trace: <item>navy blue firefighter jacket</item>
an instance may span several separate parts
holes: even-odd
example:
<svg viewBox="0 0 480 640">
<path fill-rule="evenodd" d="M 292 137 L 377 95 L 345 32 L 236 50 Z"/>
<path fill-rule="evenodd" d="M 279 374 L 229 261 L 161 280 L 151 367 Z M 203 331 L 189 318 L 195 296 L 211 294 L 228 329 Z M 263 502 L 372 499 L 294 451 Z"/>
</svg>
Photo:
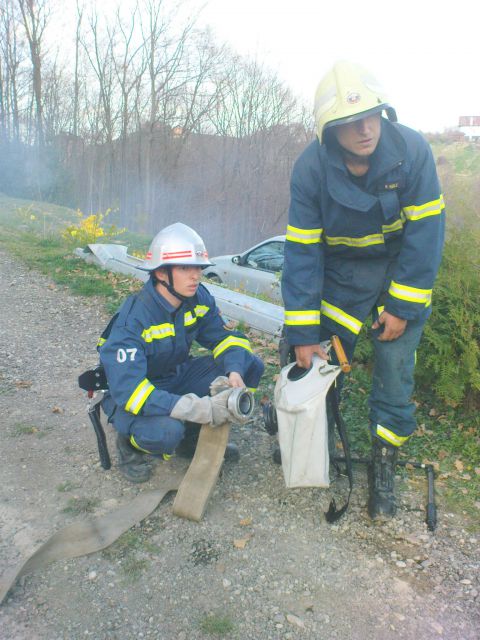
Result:
<svg viewBox="0 0 480 640">
<path fill-rule="evenodd" d="M 134 415 L 169 415 L 180 396 L 160 388 L 166 380 L 175 378 L 178 366 L 188 360 L 191 347 L 194 340 L 203 347 L 212 351 L 216 363 L 225 375 L 234 370 L 244 376 L 251 362 L 251 348 L 249 342 L 241 333 L 227 329 L 213 298 L 204 286 L 200 285 L 195 296 L 184 302 L 176 309 L 156 291 L 151 278 L 139 293 L 128 297 L 103 334 L 98 346 L 101 362 L 104 366 L 110 393 L 117 406 Z"/>
<path fill-rule="evenodd" d="M 285 307 L 285 324 L 288 342 L 292 345 L 318 344 L 320 326 L 333 334 L 338 334 L 350 342 L 354 342 L 366 318 L 375 307 L 407 320 L 426 319 L 431 311 L 432 288 L 439 267 L 444 239 L 445 213 L 434 161 L 429 145 L 420 134 L 404 126 L 392 123 L 382 118 L 380 139 L 365 176 L 357 179 L 348 172 L 338 147 L 322 145 L 316 140 L 305 149 L 294 165 L 291 181 L 291 199 L 285 247 L 285 262 L 282 277 L 282 291 Z"/>
</svg>

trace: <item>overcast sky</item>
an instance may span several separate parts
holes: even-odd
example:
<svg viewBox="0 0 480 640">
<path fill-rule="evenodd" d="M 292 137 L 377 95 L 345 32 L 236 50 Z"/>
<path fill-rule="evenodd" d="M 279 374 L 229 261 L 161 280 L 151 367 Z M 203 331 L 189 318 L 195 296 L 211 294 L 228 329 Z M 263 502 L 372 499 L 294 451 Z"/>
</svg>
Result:
<svg viewBox="0 0 480 640">
<path fill-rule="evenodd" d="M 199 22 L 210 25 L 220 41 L 226 41 L 240 53 L 255 57 L 279 73 L 281 77 L 310 107 L 317 82 L 336 60 L 343 59 L 359 62 L 369 69 L 385 87 L 402 123 L 426 131 L 441 131 L 446 127 L 457 126 L 459 115 L 480 115 L 480 3 L 476 0 L 457 0 L 450 2 L 426 0 L 309 0 L 199 0 L 198 5 L 206 4 Z"/>
</svg>

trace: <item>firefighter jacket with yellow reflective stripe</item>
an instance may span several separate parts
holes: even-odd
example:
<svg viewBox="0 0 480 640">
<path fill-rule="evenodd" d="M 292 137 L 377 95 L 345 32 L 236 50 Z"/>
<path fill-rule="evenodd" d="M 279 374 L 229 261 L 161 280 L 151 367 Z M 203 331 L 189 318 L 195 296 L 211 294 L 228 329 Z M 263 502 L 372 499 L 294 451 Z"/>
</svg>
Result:
<svg viewBox="0 0 480 640">
<path fill-rule="evenodd" d="M 243 376 L 251 363 L 251 348 L 247 339 L 241 333 L 227 329 L 213 298 L 204 286 L 200 285 L 195 296 L 183 302 L 177 310 L 158 293 L 150 279 L 138 294 L 129 297 L 123 304 L 102 335 L 98 348 L 101 362 L 104 366 L 110 393 L 116 405 L 135 415 L 169 415 L 180 396 L 156 387 L 160 382 L 175 376 L 179 365 L 188 360 L 193 341 L 212 351 L 215 361 L 225 374 L 235 371 Z"/>
<path fill-rule="evenodd" d="M 291 181 L 291 199 L 285 247 L 285 260 L 282 278 L 282 291 L 285 307 L 285 323 L 288 341 L 291 345 L 314 344 L 318 342 L 320 326 L 351 341 L 355 339 L 368 315 L 376 305 L 401 318 L 408 320 L 425 318 L 429 316 L 433 284 L 440 264 L 444 235 L 444 204 L 430 147 L 421 135 L 411 129 L 382 119 L 380 139 L 365 176 L 358 178 L 349 173 L 342 159 L 341 151 L 336 142 L 322 145 L 316 140 L 308 146 L 295 163 Z"/>
</svg>

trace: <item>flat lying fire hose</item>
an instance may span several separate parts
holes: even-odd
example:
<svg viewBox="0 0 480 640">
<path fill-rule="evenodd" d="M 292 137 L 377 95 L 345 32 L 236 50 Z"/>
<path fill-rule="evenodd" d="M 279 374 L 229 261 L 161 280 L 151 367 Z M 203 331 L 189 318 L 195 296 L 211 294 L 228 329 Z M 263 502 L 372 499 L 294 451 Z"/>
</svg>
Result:
<svg viewBox="0 0 480 640">
<path fill-rule="evenodd" d="M 0 579 L 0 605 L 16 581 L 22 576 L 45 566 L 55 561 L 68 559 L 89 554 L 104 549 L 114 542 L 125 532 L 151 514 L 169 492 L 177 490 L 180 483 L 181 478 L 167 477 L 156 491 L 138 493 L 133 501 L 112 512 L 97 518 L 73 524 L 57 532 L 43 544 L 30 556 L 5 573 Z"/>
<path fill-rule="evenodd" d="M 109 546 L 128 530 L 149 516 L 158 506 L 166 495 L 173 491 L 178 491 L 173 507 L 173 514 L 195 521 L 200 521 L 204 513 L 220 472 L 224 457 L 230 429 L 230 422 L 214 428 L 204 424 L 201 428 L 195 454 L 185 474 L 177 477 L 171 473 L 160 481 L 160 486 L 157 490 L 138 494 L 133 501 L 106 515 L 73 524 L 54 534 L 30 556 L 2 575 L 0 579 L 0 605 L 16 581 L 22 576 L 45 566 L 55 561 L 64 560 L 97 552 Z M 245 389 L 236 389 L 231 396 L 232 410 L 244 416 L 251 416 L 254 409 L 253 395 Z M 98 414 L 94 425 L 100 456 L 108 455 L 105 436 Z M 99 428 L 104 436 L 98 440 Z"/>
</svg>

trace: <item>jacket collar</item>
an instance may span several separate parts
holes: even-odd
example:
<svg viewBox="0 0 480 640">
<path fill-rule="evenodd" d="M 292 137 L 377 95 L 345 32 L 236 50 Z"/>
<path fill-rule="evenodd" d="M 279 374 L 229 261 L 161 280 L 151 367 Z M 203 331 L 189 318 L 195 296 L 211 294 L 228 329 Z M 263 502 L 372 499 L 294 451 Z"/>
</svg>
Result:
<svg viewBox="0 0 480 640">
<path fill-rule="evenodd" d="M 378 179 L 403 162 L 406 152 L 406 145 L 401 135 L 392 123 L 382 118 L 381 123 L 382 128 L 380 140 L 374 153 L 371 157 L 370 167 L 366 179 L 366 191 L 358 187 L 352 180 L 344 163 L 341 151 L 337 146 L 330 146 L 322 145 L 321 153 L 325 154 L 327 161 L 327 169 L 326 173 L 328 190 L 332 198 L 344 206 L 365 212 L 369 211 L 378 201 L 377 194 L 367 192 Z"/>
<path fill-rule="evenodd" d="M 155 288 L 153 279 L 151 277 L 144 286 L 144 290 L 148 298 L 154 306 L 160 307 L 161 309 L 166 311 L 171 314 L 176 312 L 182 307 L 183 303 L 177 309 L 162 296 Z"/>
</svg>

